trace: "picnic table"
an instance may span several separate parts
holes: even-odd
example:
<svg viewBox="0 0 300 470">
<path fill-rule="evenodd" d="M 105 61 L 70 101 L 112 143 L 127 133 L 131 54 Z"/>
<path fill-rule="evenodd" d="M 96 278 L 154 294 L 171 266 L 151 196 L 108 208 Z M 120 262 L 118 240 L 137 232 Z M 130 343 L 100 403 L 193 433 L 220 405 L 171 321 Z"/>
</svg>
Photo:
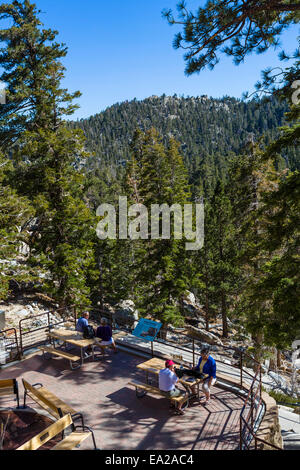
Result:
<svg viewBox="0 0 300 470">
<path fill-rule="evenodd" d="M 145 371 L 146 375 L 146 383 L 149 384 L 149 373 L 153 374 L 158 375 L 160 370 L 165 368 L 165 360 L 157 358 L 153 358 L 149 360 L 147 360 L 147 361 L 137 365 L 137 369 L 138 368 Z M 199 398 L 199 384 L 203 382 L 203 379 L 198 379 L 194 377 L 185 377 L 185 376 L 178 380 L 186 389 L 188 389 L 193 386 L 197 386 L 197 394 Z"/>
<path fill-rule="evenodd" d="M 55 346 L 55 341 L 60 341 L 65 345 L 67 351 L 67 344 L 73 345 L 80 349 L 80 365 L 82 365 L 85 359 L 91 358 L 92 356 L 94 360 L 94 347 L 99 345 L 101 341 L 98 337 L 96 342 L 94 339 L 84 339 L 82 333 L 77 331 L 62 328 L 58 329 L 53 329 L 47 334 L 52 341 L 53 347 L 49 352 L 59 355 L 60 351 Z M 89 347 L 92 349 L 92 354 L 87 354 L 84 350 Z M 44 348 L 46 351 L 47 353 L 47 348 Z"/>
</svg>

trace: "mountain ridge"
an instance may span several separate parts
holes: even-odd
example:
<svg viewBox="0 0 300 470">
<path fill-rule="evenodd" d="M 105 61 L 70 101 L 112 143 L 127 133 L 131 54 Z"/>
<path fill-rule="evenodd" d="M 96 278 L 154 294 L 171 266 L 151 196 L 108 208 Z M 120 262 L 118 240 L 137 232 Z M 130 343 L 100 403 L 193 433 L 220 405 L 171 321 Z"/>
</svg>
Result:
<svg viewBox="0 0 300 470">
<path fill-rule="evenodd" d="M 258 102 L 254 100 L 246 102 L 227 96 L 220 98 L 210 98 L 206 95 L 195 97 L 161 96 L 153 95 L 142 100 L 135 99 L 114 104 L 103 111 L 87 118 L 71 122 L 70 127 L 83 129 L 86 139 L 87 149 L 94 154 L 88 164 L 89 169 L 105 165 L 112 167 L 125 166 L 127 161 L 130 157 L 130 144 L 136 128 L 145 131 L 152 127 L 156 128 L 164 140 L 173 137 L 180 143 L 180 149 L 190 175 L 192 185 L 197 185 L 199 178 L 213 180 L 226 177 L 228 161 L 232 156 L 242 153 L 249 138 L 257 142 L 263 134 L 262 143 L 267 144 L 278 135 L 278 128 L 284 124 L 284 115 L 288 108 L 287 103 L 279 102 L 274 99 Z M 283 167 L 288 166 L 292 169 L 296 169 L 299 164 L 296 154 L 292 149 L 286 157 L 286 161 L 280 157 L 279 164 Z"/>
</svg>

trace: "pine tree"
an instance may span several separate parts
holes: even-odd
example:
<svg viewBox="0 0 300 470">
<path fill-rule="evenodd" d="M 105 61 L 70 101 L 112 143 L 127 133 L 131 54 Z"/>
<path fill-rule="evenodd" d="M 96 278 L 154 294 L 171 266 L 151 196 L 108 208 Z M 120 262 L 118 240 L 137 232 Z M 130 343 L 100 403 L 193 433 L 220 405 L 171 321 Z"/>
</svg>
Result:
<svg viewBox="0 0 300 470">
<path fill-rule="evenodd" d="M 263 278 L 254 286 L 253 294 L 268 302 L 271 306 L 271 314 L 267 321 L 265 337 L 267 344 L 275 345 L 279 349 L 290 348 L 291 343 L 300 336 L 300 303 L 299 286 L 300 258 L 299 254 L 300 234 L 299 230 L 300 222 L 300 172 L 292 172 L 281 180 L 277 191 L 265 195 L 263 213 L 267 221 L 266 235 L 263 241 L 264 247 L 269 253 L 269 259 L 263 267 Z"/>
<path fill-rule="evenodd" d="M 1 77 L 4 82 L 8 83 L 8 103 L 0 110 L 4 122 L 2 141 L 14 164 L 11 179 L 20 193 L 30 198 L 37 218 L 35 232 L 31 239 L 31 251 L 39 261 L 48 270 L 43 286 L 63 306 L 69 303 L 87 303 L 89 299 L 89 289 L 86 283 L 87 271 L 94 266 L 93 241 L 96 237 L 96 219 L 83 200 L 84 178 L 79 169 L 88 155 L 84 149 L 85 140 L 82 131 L 67 129 L 62 117 L 74 111 L 72 100 L 77 94 L 71 95 L 59 86 L 65 70 L 58 59 L 66 55 L 66 48 L 54 42 L 56 32 L 42 29 L 35 6 L 27 0 L 0 5 L 0 19 L 9 18 L 13 25 L 2 31 L 0 38 L 6 45 L 0 56 L 0 64 L 5 70 Z"/>
<path fill-rule="evenodd" d="M 235 226 L 235 240 L 237 255 L 236 262 L 240 270 L 239 291 L 236 301 L 235 312 L 243 326 L 251 333 L 255 346 L 255 357 L 259 362 L 262 357 L 262 352 L 269 318 L 272 313 L 272 309 L 267 299 L 259 295 L 253 295 L 254 286 L 260 282 L 264 275 L 264 267 L 269 258 L 268 253 L 263 243 L 266 233 L 266 218 L 261 212 L 263 205 L 263 194 L 275 191 L 278 183 L 278 174 L 274 169 L 271 161 L 264 162 L 260 151 L 254 146 L 249 144 L 248 154 L 243 156 L 233 164 L 230 174 L 231 197 L 234 214 L 233 222 Z"/>
<path fill-rule="evenodd" d="M 264 191 L 259 216 L 265 223 L 265 228 L 261 242 L 261 248 L 269 254 L 262 268 L 262 276 L 258 279 L 254 279 L 251 285 L 250 294 L 252 299 L 260 299 L 261 303 L 264 303 L 269 314 L 265 320 L 265 338 L 269 345 L 275 345 L 279 350 L 289 346 L 293 341 L 300 336 L 299 272 L 299 190 L 300 176 L 299 172 L 284 172 L 274 191 Z M 299 125 L 300 105 L 294 105 L 287 117 L 293 122 L 290 126 L 285 126 L 282 130 L 282 135 L 267 148 L 263 155 L 264 160 L 271 158 L 276 161 L 278 152 L 282 152 L 289 146 L 299 144 Z"/>
<path fill-rule="evenodd" d="M 0 30 L 0 41 L 2 45 L 0 52 L 0 65 L 2 72 L 0 79 L 6 86 L 6 104 L 0 106 L 0 145 L 5 152 L 25 130 L 35 131 L 39 128 L 48 128 L 50 122 L 55 126 L 59 126 L 60 119 L 65 115 L 70 115 L 77 106 L 71 103 L 74 98 L 80 96 L 79 92 L 70 95 L 67 90 L 59 88 L 60 82 L 64 75 L 65 69 L 59 60 L 67 55 L 66 45 L 56 43 L 55 38 L 58 33 L 50 29 L 43 29 L 42 24 L 38 17 L 40 11 L 28 0 L 19 1 L 15 0 L 10 3 L 1 3 L 0 8 L 0 20 L 9 21 L 10 27 L 5 27 Z"/>
<path fill-rule="evenodd" d="M 235 261 L 235 247 L 234 238 L 235 236 L 230 198 L 226 193 L 223 182 L 218 181 L 215 191 L 210 203 L 210 217 L 206 220 L 206 224 L 210 224 L 209 235 L 210 233 L 210 275 L 213 280 L 212 297 L 220 312 L 222 319 L 223 337 L 227 338 L 229 333 L 228 326 L 228 316 L 229 316 L 231 300 L 236 293 L 236 287 L 239 271 Z"/>
<path fill-rule="evenodd" d="M 32 216 L 33 210 L 29 202 L 26 198 L 18 196 L 16 192 L 5 183 L 5 175 L 11 163 L 0 154 L 0 264 L 0 300 L 6 299 L 9 292 L 10 282 L 14 283 L 27 282 L 33 280 L 32 273 L 27 269 L 25 256 L 21 256 L 20 250 L 23 244 L 29 242 L 29 233 L 26 229 L 26 224 Z"/>
<path fill-rule="evenodd" d="M 184 30 L 176 34 L 173 45 L 175 49 L 185 48 L 186 73 L 191 74 L 200 71 L 206 67 L 212 69 L 218 64 L 220 52 L 233 58 L 236 64 L 243 62 L 246 56 L 254 52 L 261 54 L 271 47 L 277 47 L 281 35 L 291 24 L 299 22 L 299 14 L 300 8 L 298 3 L 293 1 L 263 0 L 232 0 L 224 2 L 223 0 L 208 0 L 205 5 L 198 8 L 196 13 L 189 11 L 185 1 L 180 1 L 178 5 L 179 19 L 175 19 L 170 9 L 163 12 L 170 25 L 179 24 Z M 297 51 L 296 56 L 300 57 Z"/>
<path fill-rule="evenodd" d="M 159 240 L 152 239 L 144 240 L 136 240 L 132 242 L 134 251 L 135 297 L 136 303 L 141 313 L 159 319 L 165 324 L 182 324 L 180 305 L 182 298 L 187 289 L 189 272 L 189 262 L 185 252 L 183 240 L 173 238 L 174 232 L 172 228 L 170 232 L 171 237 Z M 186 174 L 181 157 L 178 151 L 178 145 L 174 140 L 170 141 L 168 147 L 164 146 L 156 130 L 152 129 L 144 134 L 137 130 L 132 146 L 133 151 L 132 160 L 128 168 L 126 176 L 126 187 L 131 202 L 145 205 L 150 213 L 151 204 L 166 204 L 170 206 L 177 204 L 182 205 L 188 202 L 189 195 Z M 161 224 L 161 216 L 155 220 Z"/>
<path fill-rule="evenodd" d="M 215 284 L 212 272 L 212 261 L 214 242 L 211 231 L 213 227 L 212 222 L 213 211 L 208 198 L 207 200 L 206 198 L 204 207 L 205 211 L 205 235 L 203 248 L 196 253 L 192 261 L 193 272 L 192 281 L 192 286 L 196 293 L 198 298 L 203 305 L 205 313 L 205 327 L 208 332 L 209 330 L 211 321 L 217 317 L 218 311 L 218 307 L 214 302 L 213 295 Z"/>
<path fill-rule="evenodd" d="M 86 155 L 83 148 L 85 138 L 80 134 L 62 127 L 55 131 L 45 131 L 41 129 L 36 132 L 27 132 L 18 140 L 23 144 L 13 152 L 13 157 L 16 162 L 21 162 L 16 168 L 13 173 L 21 183 L 20 190 L 25 194 L 30 195 L 37 220 L 31 242 L 31 251 L 40 258 L 39 262 L 47 269 L 48 273 L 44 283 L 44 289 L 64 306 L 71 303 L 84 304 L 89 302 L 89 290 L 86 284 L 87 271 L 94 265 L 93 246 L 96 236 L 96 219 L 83 200 L 84 176 L 74 166 L 77 158 L 83 159 Z M 21 163 L 29 156 L 31 163 Z"/>
</svg>

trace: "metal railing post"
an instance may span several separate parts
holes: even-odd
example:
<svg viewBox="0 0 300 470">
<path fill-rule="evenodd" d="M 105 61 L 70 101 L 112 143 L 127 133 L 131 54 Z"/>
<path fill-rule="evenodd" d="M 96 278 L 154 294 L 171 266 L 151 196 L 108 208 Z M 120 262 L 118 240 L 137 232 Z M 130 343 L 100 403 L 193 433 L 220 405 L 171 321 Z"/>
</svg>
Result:
<svg viewBox="0 0 300 470">
<path fill-rule="evenodd" d="M 23 320 L 20 320 L 19 323 L 19 332 L 20 340 L 20 344 L 21 358 L 24 354 L 23 353 L 23 340 L 22 336 L 21 321 Z"/>
<path fill-rule="evenodd" d="M 77 309 L 75 305 L 73 309 L 73 313 L 74 321 L 75 325 L 74 325 L 76 329 L 77 319 Z"/>
<path fill-rule="evenodd" d="M 262 391 L 262 369 L 260 366 L 259 382 L 259 398 L 261 401 Z"/>
<path fill-rule="evenodd" d="M 195 367 L 195 342 L 194 337 L 192 341 L 193 353 L 193 367 Z"/>
<path fill-rule="evenodd" d="M 240 384 L 242 388 L 243 386 L 243 351 L 240 351 Z"/>
<path fill-rule="evenodd" d="M 239 441 L 240 445 L 240 449 L 238 450 L 242 450 L 242 417 L 240 414 L 240 434 L 239 438 L 240 437 Z"/>
</svg>

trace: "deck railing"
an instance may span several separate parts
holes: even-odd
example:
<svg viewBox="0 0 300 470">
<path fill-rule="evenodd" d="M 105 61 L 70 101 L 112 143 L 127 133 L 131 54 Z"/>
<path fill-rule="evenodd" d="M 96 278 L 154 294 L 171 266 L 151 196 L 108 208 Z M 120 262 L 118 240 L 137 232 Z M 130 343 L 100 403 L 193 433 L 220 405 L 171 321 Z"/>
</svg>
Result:
<svg viewBox="0 0 300 470">
<path fill-rule="evenodd" d="M 8 362 L 12 362 L 21 358 L 21 352 L 19 344 L 17 332 L 16 328 L 10 328 L 0 331 L 0 365 Z"/>
<path fill-rule="evenodd" d="M 47 334 L 53 326 L 58 326 L 64 324 L 68 320 L 76 321 L 76 310 L 74 306 L 67 308 L 60 308 L 42 313 L 37 315 L 24 318 L 19 321 L 19 327 L 20 349 L 23 356 L 25 351 L 44 344 L 47 338 Z M 56 319 L 54 315 L 59 315 L 61 319 Z"/>
<path fill-rule="evenodd" d="M 213 345 L 214 352 L 221 352 L 223 357 L 218 357 L 218 364 L 223 364 L 236 371 L 239 378 L 239 387 L 245 394 L 245 388 L 249 389 L 240 415 L 240 441 L 239 446 L 240 450 L 258 449 L 259 441 L 275 449 L 280 449 L 256 436 L 259 418 L 259 414 L 262 410 L 262 392 L 261 369 L 260 364 L 252 357 L 243 351 L 233 347 Z M 20 320 L 18 334 L 16 328 L 0 331 L 0 346 L 5 337 L 5 363 L 9 362 L 22 357 L 27 350 L 35 348 L 47 341 L 47 334 L 53 326 L 58 326 L 70 320 L 75 326 L 77 318 L 77 309 L 73 306 L 66 308 L 47 311 L 38 315 L 28 317 Z M 172 329 L 163 329 L 160 333 L 160 337 L 151 342 L 150 356 L 155 357 L 161 356 L 158 346 L 162 344 L 173 347 L 175 352 L 190 353 L 192 360 L 191 365 L 196 366 L 196 358 L 199 354 L 204 341 Z M 123 318 L 112 312 L 105 311 L 98 308 L 87 307 L 99 323 L 101 315 L 107 317 L 113 329 L 126 332 L 132 334 L 134 327 L 134 321 Z M 252 365 L 256 373 L 252 373 L 244 367 L 245 362 Z M 60 320 L 54 319 L 55 313 L 61 316 Z M 235 364 L 232 360 L 233 352 L 236 358 Z M 135 345 L 130 344 L 130 348 L 134 349 Z M 7 341 L 7 336 L 14 339 Z M 15 350 L 15 354 L 7 353 Z M 176 334 L 176 341 L 172 339 Z"/>
</svg>

